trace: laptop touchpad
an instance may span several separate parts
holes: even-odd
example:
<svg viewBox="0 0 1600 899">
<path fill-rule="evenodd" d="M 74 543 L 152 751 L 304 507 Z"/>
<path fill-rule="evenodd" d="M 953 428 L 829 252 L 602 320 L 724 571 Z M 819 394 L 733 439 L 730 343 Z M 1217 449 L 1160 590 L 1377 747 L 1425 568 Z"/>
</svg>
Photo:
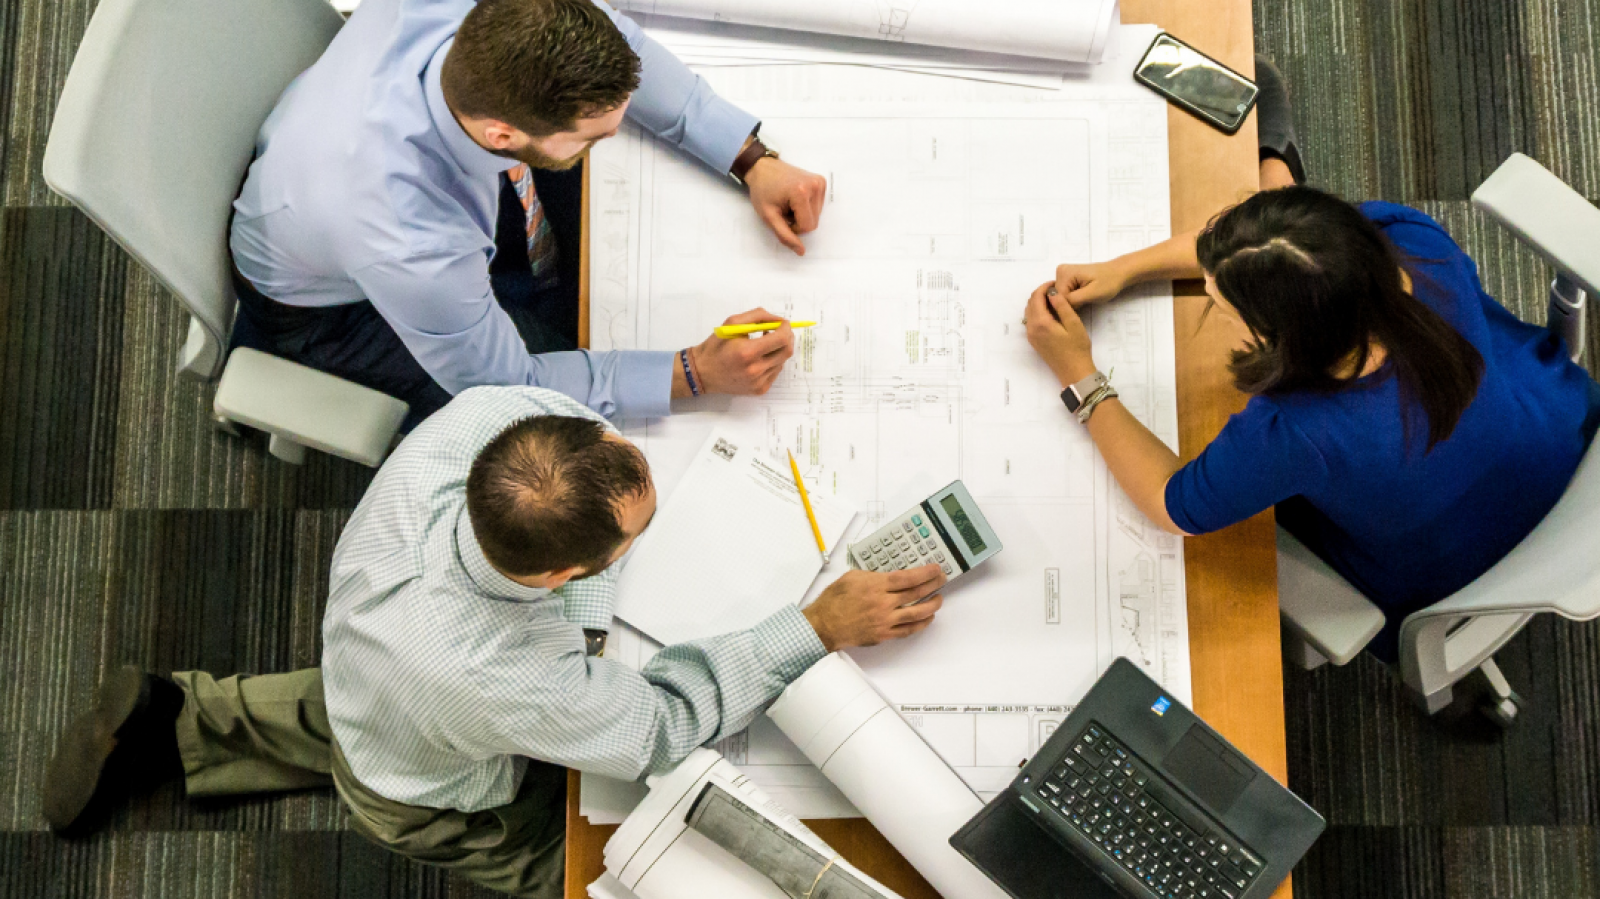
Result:
<svg viewBox="0 0 1600 899">
<path fill-rule="evenodd" d="M 981 869 L 1013 896 L 1031 899 L 1119 899 L 1121 894 L 1097 874 L 1071 850 L 1055 841 L 1017 800 L 1013 799 L 987 809 L 962 841 L 962 851 L 968 852 Z"/>
<path fill-rule="evenodd" d="M 1219 815 L 1225 815 L 1256 774 L 1246 761 L 1199 725 L 1195 723 L 1162 762 L 1165 771 Z"/>
</svg>

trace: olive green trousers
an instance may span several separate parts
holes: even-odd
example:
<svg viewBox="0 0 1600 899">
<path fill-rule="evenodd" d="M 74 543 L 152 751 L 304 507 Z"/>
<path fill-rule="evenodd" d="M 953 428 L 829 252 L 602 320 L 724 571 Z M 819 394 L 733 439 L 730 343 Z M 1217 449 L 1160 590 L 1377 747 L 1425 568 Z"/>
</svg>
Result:
<svg viewBox="0 0 1600 899">
<path fill-rule="evenodd" d="M 176 725 L 189 796 L 224 796 L 333 786 L 350 810 L 353 829 L 380 845 L 420 862 L 445 867 L 491 889 L 530 899 L 558 899 L 563 891 L 566 769 L 531 759 L 516 798 L 505 805 L 473 813 L 415 806 L 384 798 L 357 782 L 333 737 L 325 709 L 320 668 L 259 676 L 237 675 L 219 680 L 203 672 L 177 672 L 172 677 L 187 697 Z"/>
</svg>

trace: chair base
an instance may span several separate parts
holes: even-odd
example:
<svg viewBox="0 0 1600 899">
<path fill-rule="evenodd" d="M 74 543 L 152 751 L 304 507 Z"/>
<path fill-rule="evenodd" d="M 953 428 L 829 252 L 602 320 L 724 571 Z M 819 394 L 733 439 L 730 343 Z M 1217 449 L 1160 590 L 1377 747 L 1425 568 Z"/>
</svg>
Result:
<svg viewBox="0 0 1600 899">
<path fill-rule="evenodd" d="M 1483 675 L 1489 686 L 1489 693 L 1479 705 L 1480 712 L 1502 728 L 1507 728 L 1514 724 L 1518 716 L 1522 702 L 1521 697 L 1513 690 L 1492 658 L 1483 663 L 1478 669 Z"/>
<path fill-rule="evenodd" d="M 1524 701 L 1513 689 L 1493 659 L 1489 657 L 1473 671 L 1480 676 L 1482 694 L 1476 705 L 1479 712 L 1502 728 L 1508 728 L 1516 722 Z M 1464 678 L 1454 684 L 1442 688 L 1430 694 L 1424 694 L 1408 686 L 1406 691 L 1421 711 L 1430 716 L 1435 716 L 1452 705 L 1456 698 L 1455 688 L 1468 680 Z"/>
</svg>

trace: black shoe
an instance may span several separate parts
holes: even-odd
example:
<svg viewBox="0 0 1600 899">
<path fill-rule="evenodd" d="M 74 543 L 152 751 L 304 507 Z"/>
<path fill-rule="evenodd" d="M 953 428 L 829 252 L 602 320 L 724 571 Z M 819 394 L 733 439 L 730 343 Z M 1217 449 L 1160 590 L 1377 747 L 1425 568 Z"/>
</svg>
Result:
<svg viewBox="0 0 1600 899">
<path fill-rule="evenodd" d="M 105 811 L 133 793 L 153 787 L 182 775 L 182 764 L 177 745 L 175 723 L 184 701 L 183 691 L 172 681 L 144 673 L 132 666 L 124 666 L 110 673 L 100 688 L 94 710 L 76 719 L 68 726 L 47 769 L 44 782 L 43 813 L 51 829 L 63 834 L 79 832 L 101 816 L 87 813 L 94 807 Z"/>
<path fill-rule="evenodd" d="M 1264 57 L 1259 55 L 1255 57 L 1256 79 L 1259 91 L 1257 99 L 1259 158 L 1263 161 L 1269 158 L 1277 158 L 1287 165 L 1296 184 L 1305 184 L 1306 176 L 1297 146 L 1297 138 L 1293 124 L 1292 107 L 1286 82 L 1275 66 Z"/>
</svg>

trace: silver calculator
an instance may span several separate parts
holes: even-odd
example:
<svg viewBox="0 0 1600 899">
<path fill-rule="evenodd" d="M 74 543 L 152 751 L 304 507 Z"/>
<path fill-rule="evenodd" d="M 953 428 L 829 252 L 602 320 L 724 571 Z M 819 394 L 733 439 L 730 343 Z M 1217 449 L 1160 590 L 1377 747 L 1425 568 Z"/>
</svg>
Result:
<svg viewBox="0 0 1600 899">
<path fill-rule="evenodd" d="M 850 546 L 850 561 L 858 568 L 871 571 L 888 571 L 913 568 L 932 563 L 940 565 L 948 580 L 952 580 L 999 552 L 1004 547 L 959 479 L 903 514 L 892 519 L 876 531 Z"/>
</svg>

